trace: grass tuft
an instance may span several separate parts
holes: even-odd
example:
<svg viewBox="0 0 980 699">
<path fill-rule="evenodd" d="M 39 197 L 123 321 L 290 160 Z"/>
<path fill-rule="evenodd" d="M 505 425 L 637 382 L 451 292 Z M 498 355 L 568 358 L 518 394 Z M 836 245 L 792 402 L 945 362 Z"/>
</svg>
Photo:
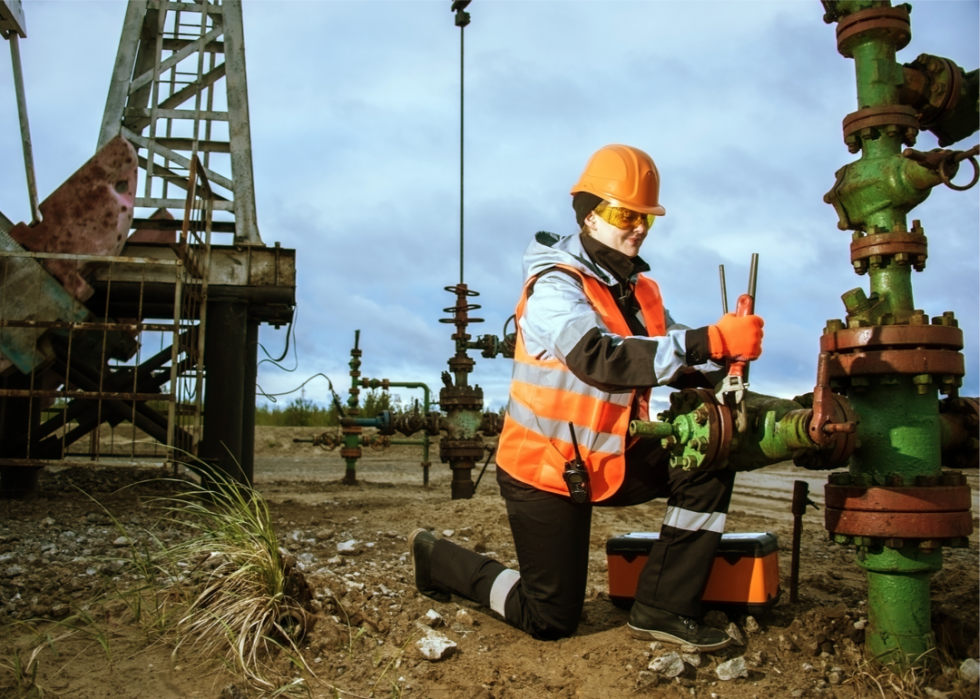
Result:
<svg viewBox="0 0 980 699">
<path fill-rule="evenodd" d="M 281 550 L 266 501 L 254 490 L 214 472 L 200 485 L 160 500 L 173 523 L 192 529 L 193 535 L 185 541 L 153 551 L 148 548 L 140 552 L 153 562 L 153 577 L 160 603 L 149 617 L 169 628 L 175 640 L 175 655 L 181 648 L 194 649 L 205 657 L 220 657 L 254 688 L 288 697 L 307 691 L 305 681 L 283 676 L 282 661 L 313 674 L 296 646 L 312 628 L 315 619 L 309 608 L 312 592 L 291 556 Z"/>
<path fill-rule="evenodd" d="M 38 665 L 38 655 L 44 646 L 38 646 L 31 651 L 25 661 L 18 650 L 13 651 L 12 657 L 0 660 L 0 690 L 3 690 L 3 696 L 17 697 L 15 699 L 42 699 L 45 695 L 45 691 L 37 681 Z M 12 685 L 3 680 L 4 675 L 8 677 Z"/>
</svg>

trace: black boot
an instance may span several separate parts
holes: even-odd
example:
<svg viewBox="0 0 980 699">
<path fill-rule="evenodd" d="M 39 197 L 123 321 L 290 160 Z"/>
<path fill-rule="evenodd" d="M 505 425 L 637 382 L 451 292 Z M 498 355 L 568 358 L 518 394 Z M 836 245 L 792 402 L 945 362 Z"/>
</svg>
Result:
<svg viewBox="0 0 980 699">
<path fill-rule="evenodd" d="M 451 594 L 431 580 L 431 561 L 433 549 L 436 539 L 434 535 L 421 528 L 413 531 L 408 538 L 409 552 L 413 562 L 416 587 L 420 594 L 439 602 L 451 602 Z"/>
<path fill-rule="evenodd" d="M 644 640 L 657 640 L 671 643 L 692 645 L 703 651 L 711 651 L 726 647 L 731 641 L 730 637 L 722 631 L 708 627 L 701 626 L 695 619 L 645 605 L 637 601 L 633 604 L 628 625 L 628 629 L 633 637 Z"/>
</svg>

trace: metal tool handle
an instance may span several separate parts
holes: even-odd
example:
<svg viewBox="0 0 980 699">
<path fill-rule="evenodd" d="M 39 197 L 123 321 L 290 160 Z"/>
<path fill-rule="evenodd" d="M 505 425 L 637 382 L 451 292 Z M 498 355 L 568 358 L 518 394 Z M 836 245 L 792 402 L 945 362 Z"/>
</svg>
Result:
<svg viewBox="0 0 980 699">
<path fill-rule="evenodd" d="M 758 253 L 753 253 L 751 258 L 750 271 L 747 294 L 742 295 L 737 299 L 735 314 L 738 318 L 754 314 L 754 306 L 756 294 L 758 266 Z M 729 376 L 735 375 L 741 377 L 745 383 L 748 381 L 748 363 L 745 361 L 738 362 L 734 361 L 729 364 Z"/>
<path fill-rule="evenodd" d="M 743 294 L 738 298 L 735 313 L 736 317 L 742 317 L 753 314 L 754 308 L 754 298 L 748 294 Z M 732 360 L 729 364 L 728 376 L 737 375 L 746 378 L 748 361 L 742 360 Z"/>
<path fill-rule="evenodd" d="M 720 400 L 725 401 L 729 394 L 734 394 L 734 400 L 737 407 L 736 418 L 736 428 L 739 433 L 745 433 L 748 429 L 748 412 L 745 400 L 745 389 L 748 379 L 748 360 L 730 360 L 728 364 L 728 373 L 718 394 Z M 748 293 L 740 296 L 737 301 L 735 313 L 736 317 L 743 317 L 754 313 L 754 308 L 758 263 L 758 253 L 752 253 Z M 722 272 L 723 304 L 727 304 Z"/>
<path fill-rule="evenodd" d="M 723 265 L 719 265 L 719 272 L 721 292 L 722 310 L 723 315 L 728 315 L 728 305 L 726 283 L 724 265 Z"/>
</svg>

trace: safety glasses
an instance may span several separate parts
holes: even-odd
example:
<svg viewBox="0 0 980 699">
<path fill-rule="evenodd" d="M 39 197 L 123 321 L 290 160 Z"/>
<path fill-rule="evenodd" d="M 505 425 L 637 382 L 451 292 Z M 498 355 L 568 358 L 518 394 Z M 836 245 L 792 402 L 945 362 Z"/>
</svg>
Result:
<svg viewBox="0 0 980 699">
<path fill-rule="evenodd" d="M 594 210 L 597 215 L 610 224 L 619 229 L 634 229 L 639 223 L 644 223 L 648 229 L 653 226 L 656 216 L 653 214 L 645 214 L 634 211 L 627 208 L 614 206 L 602 201 Z"/>
</svg>

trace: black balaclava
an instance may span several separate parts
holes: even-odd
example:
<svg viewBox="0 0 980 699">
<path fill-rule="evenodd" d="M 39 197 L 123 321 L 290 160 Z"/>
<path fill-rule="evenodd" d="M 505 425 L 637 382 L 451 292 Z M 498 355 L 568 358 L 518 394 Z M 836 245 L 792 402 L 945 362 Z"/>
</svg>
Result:
<svg viewBox="0 0 980 699">
<path fill-rule="evenodd" d="M 589 192 L 578 192 L 573 195 L 572 205 L 576 215 L 576 219 L 580 227 L 584 225 L 584 220 L 603 200 L 602 198 Z"/>
</svg>

